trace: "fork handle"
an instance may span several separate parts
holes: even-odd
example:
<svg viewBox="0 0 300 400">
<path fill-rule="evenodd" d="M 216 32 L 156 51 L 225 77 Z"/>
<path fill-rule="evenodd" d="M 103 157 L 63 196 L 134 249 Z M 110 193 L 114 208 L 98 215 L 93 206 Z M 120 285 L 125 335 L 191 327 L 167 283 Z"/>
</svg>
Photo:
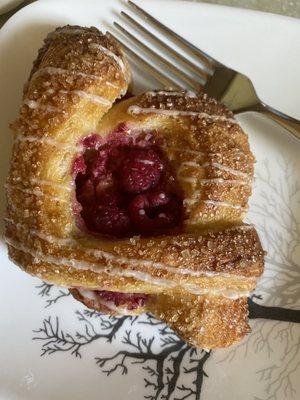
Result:
<svg viewBox="0 0 300 400">
<path fill-rule="evenodd" d="M 269 118 L 273 120 L 288 131 L 292 135 L 298 140 L 300 140 L 300 120 L 296 119 L 285 114 L 266 104 L 262 102 L 260 102 L 251 110 L 261 113 Z"/>
</svg>

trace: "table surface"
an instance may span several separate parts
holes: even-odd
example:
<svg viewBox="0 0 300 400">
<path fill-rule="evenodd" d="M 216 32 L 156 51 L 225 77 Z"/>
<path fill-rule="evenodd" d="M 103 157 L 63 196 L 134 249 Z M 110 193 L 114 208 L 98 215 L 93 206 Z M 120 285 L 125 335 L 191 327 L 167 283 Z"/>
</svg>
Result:
<svg viewBox="0 0 300 400">
<path fill-rule="evenodd" d="M 275 13 L 300 18 L 300 0 L 207 0 L 201 1 L 203 0 L 193 0 L 195 1 L 204 2 L 214 4 L 219 4 L 257 10 Z"/>
</svg>

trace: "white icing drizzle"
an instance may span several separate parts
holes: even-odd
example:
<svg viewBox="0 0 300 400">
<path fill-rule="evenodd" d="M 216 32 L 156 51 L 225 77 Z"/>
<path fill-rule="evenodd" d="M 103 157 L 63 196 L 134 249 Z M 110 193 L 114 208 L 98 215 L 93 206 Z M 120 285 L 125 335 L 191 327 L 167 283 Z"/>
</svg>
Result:
<svg viewBox="0 0 300 400">
<path fill-rule="evenodd" d="M 63 113 L 65 111 L 55 107 L 54 107 L 50 105 L 46 105 L 42 104 L 38 101 L 33 100 L 29 99 L 24 99 L 23 103 L 29 107 L 31 109 L 41 109 L 46 111 L 50 113 L 53 112 L 59 112 Z"/>
<path fill-rule="evenodd" d="M 30 255 L 34 258 L 33 262 L 36 263 L 44 262 L 60 266 L 64 265 L 70 267 L 80 270 L 90 270 L 98 273 L 103 272 L 113 276 L 122 276 L 134 278 L 141 281 L 147 282 L 151 284 L 166 287 L 174 287 L 178 284 L 170 280 L 159 278 L 155 278 L 148 274 L 143 272 L 130 270 L 124 270 L 120 268 L 111 268 L 100 264 L 72 258 L 60 257 L 52 256 L 54 255 L 44 254 L 43 252 L 31 249 L 21 244 L 21 243 L 8 238 L 6 238 L 6 243 L 16 249 L 22 252 L 26 253 Z"/>
<path fill-rule="evenodd" d="M 115 54 L 115 53 L 103 46 L 97 43 L 92 43 L 88 46 L 91 48 L 100 50 L 109 57 L 113 59 L 119 66 L 123 72 L 125 69 L 125 67 L 122 59 Z"/>
<path fill-rule="evenodd" d="M 52 197 L 52 195 L 47 193 L 42 192 L 42 190 L 40 190 L 40 186 L 50 186 L 59 190 L 63 190 L 68 192 L 72 192 L 74 188 L 70 188 L 66 186 L 52 181 L 44 180 L 36 178 L 31 178 L 30 182 L 32 185 L 36 185 L 39 186 L 31 189 L 24 189 L 17 184 L 6 184 L 6 186 L 9 190 L 13 189 L 17 189 L 24 192 L 29 194 L 32 193 L 38 196 L 39 195 L 47 196 Z M 54 196 L 53 199 L 57 199 L 59 201 L 65 201 L 62 199 Z"/>
<path fill-rule="evenodd" d="M 250 186 L 249 182 L 244 181 L 240 180 L 226 180 L 222 178 L 213 178 L 203 179 L 199 179 L 195 177 L 178 177 L 179 180 L 182 181 L 194 184 L 199 183 L 202 185 L 212 184 L 229 185 L 243 185 Z"/>
<path fill-rule="evenodd" d="M 35 229 L 29 229 L 29 234 L 40 238 L 45 241 L 49 243 L 55 244 L 58 243 L 62 246 L 73 246 L 76 244 L 75 243 L 74 239 L 68 238 L 59 238 L 51 235 L 45 234 L 42 233 Z M 4 218 L 5 221 L 12 224 L 16 226 L 17 229 L 27 229 L 29 228 L 20 223 L 16 223 L 16 222 L 9 218 Z"/>
<path fill-rule="evenodd" d="M 107 81 L 106 82 L 102 82 L 106 85 L 116 89 L 119 89 L 119 86 L 111 82 Z M 127 89 L 125 88 L 123 88 L 120 94 L 122 96 L 126 93 Z"/>
<path fill-rule="evenodd" d="M 222 116 L 216 115 L 211 115 L 207 113 L 203 112 L 196 112 L 184 110 L 171 110 L 151 108 L 143 108 L 136 105 L 132 105 L 126 110 L 130 114 L 156 114 L 164 116 L 178 117 L 183 116 L 197 116 L 201 118 L 208 119 L 215 121 L 229 122 L 235 124 L 239 124 L 236 120 Z"/>
<path fill-rule="evenodd" d="M 231 203 L 222 201 L 208 200 L 198 200 L 206 204 L 212 205 L 216 207 L 226 207 L 235 209 L 240 210 L 245 210 L 245 207 L 239 206 L 241 205 L 236 205 Z"/>
<path fill-rule="evenodd" d="M 66 150 L 74 152 L 75 151 L 81 151 L 83 146 L 79 145 L 71 145 L 66 143 L 60 142 L 55 139 L 46 137 L 41 137 L 29 135 L 26 136 L 21 134 L 19 134 L 15 137 L 15 141 L 24 142 L 38 143 L 56 147 L 60 149 Z"/>
<path fill-rule="evenodd" d="M 60 190 L 71 192 L 73 191 L 73 187 L 70 187 L 66 185 L 61 184 L 48 180 L 41 179 L 37 178 L 31 178 L 31 184 L 41 186 L 50 186 L 54 188 L 56 188 Z"/>
<path fill-rule="evenodd" d="M 234 180 L 230 179 L 226 180 L 222 178 L 210 178 L 206 179 L 200 179 L 199 182 L 204 185 L 207 184 L 215 184 L 213 183 L 224 185 L 244 185 L 248 186 L 250 185 L 249 182 L 248 182 L 241 180 Z"/>
<path fill-rule="evenodd" d="M 103 258 L 107 261 L 120 264 L 126 264 L 135 267 L 140 267 L 153 268 L 159 270 L 164 270 L 171 273 L 182 275 L 189 275 L 195 277 L 206 277 L 218 276 L 226 278 L 231 278 L 233 277 L 240 280 L 251 279 L 238 275 L 237 276 L 226 273 L 221 273 L 210 271 L 197 271 L 186 268 L 178 268 L 158 262 L 154 262 L 150 260 L 133 259 L 124 257 L 117 256 L 111 253 L 96 249 L 88 248 L 82 248 L 85 253 L 97 258 Z M 69 245 L 74 247 L 78 247 L 78 241 L 71 238 L 60 238 L 47 234 L 38 231 L 33 229 L 29 229 L 30 234 L 38 237 L 50 243 L 53 243 L 62 246 Z M 142 273 L 144 272 L 123 270 L 122 274 L 130 274 L 124 276 L 131 276 L 132 273 L 142 277 L 141 280 L 146 281 L 150 276 L 152 281 L 157 279 L 148 274 Z M 28 228 L 20 223 L 16 223 L 11 220 L 7 221 L 15 224 L 17 228 L 21 227 Z M 158 283 L 165 281 L 170 285 L 170 281 L 174 286 L 174 282 L 160 278 L 158 278 Z M 245 226 L 243 225 L 239 227 L 234 227 L 235 230 L 239 229 L 244 230 Z M 95 271 L 99 272 L 99 268 Z M 233 230 L 233 227 L 228 229 Z M 246 228 L 251 230 L 252 228 Z M 30 249 L 28 249 L 29 253 Z"/>
<path fill-rule="evenodd" d="M 232 168 L 219 163 L 213 162 L 209 162 L 205 163 L 201 166 L 204 167 L 211 166 L 229 173 L 233 175 L 239 176 L 250 181 L 252 181 L 252 177 L 249 175 L 238 170 Z"/>
<path fill-rule="evenodd" d="M 248 297 L 250 293 L 250 291 L 246 290 L 242 291 L 242 290 L 239 291 L 232 289 L 208 288 L 200 288 L 196 285 L 188 283 L 182 285 L 184 289 L 193 294 L 198 295 L 202 295 L 221 296 L 234 300 L 243 297 Z"/>
<path fill-rule="evenodd" d="M 246 224 L 248 225 L 244 225 L 238 226 L 238 230 L 243 231 L 253 230 L 253 228 L 255 228 L 254 224 Z M 226 228 L 226 231 L 233 231 L 237 229 L 237 227 L 235 226 L 233 226 L 229 228 Z"/>
<path fill-rule="evenodd" d="M 37 70 L 32 76 L 31 80 L 35 79 L 35 78 L 44 73 L 48 73 L 49 75 L 58 74 L 69 74 L 83 77 L 96 80 L 103 80 L 102 76 L 92 74 L 88 74 L 78 71 L 65 69 L 57 67 L 53 67 L 49 66 L 48 67 L 44 67 Z M 102 82 L 105 84 L 109 86 L 113 87 L 117 89 L 119 85 L 116 85 L 110 82 Z"/>
<path fill-rule="evenodd" d="M 197 162 L 193 161 L 185 161 L 180 164 L 179 169 L 181 169 L 185 167 L 190 167 L 199 168 L 200 166 Z M 201 155 L 204 155 L 204 153 L 201 153 Z"/>
<path fill-rule="evenodd" d="M 158 96 L 156 95 L 174 96 L 182 96 L 188 98 L 197 98 L 197 95 L 193 92 L 189 90 L 185 91 L 173 91 L 162 90 L 158 91 L 150 91 L 146 92 L 146 95 L 153 97 Z"/>
<path fill-rule="evenodd" d="M 74 90 L 70 91 L 62 90 L 60 92 L 65 94 L 72 93 L 73 93 L 84 99 L 86 99 L 94 103 L 106 106 L 111 106 L 112 102 L 103 97 L 93 94 L 80 90 Z"/>
<path fill-rule="evenodd" d="M 162 148 L 180 152 L 180 153 L 184 153 L 191 154 L 196 156 L 196 160 L 199 157 L 205 156 L 216 157 L 220 157 L 223 155 L 220 153 L 206 152 L 188 149 L 188 148 L 172 146 L 164 145 L 166 146 L 162 146 Z M 229 151 L 231 152 L 235 151 L 234 152 L 244 156 L 246 156 L 245 152 L 243 150 L 236 148 L 234 148 Z M 191 161 L 187 161 L 188 164 Z M 198 163 L 195 164 L 199 165 Z"/>
<path fill-rule="evenodd" d="M 69 199 L 67 200 L 60 197 L 54 196 L 50 194 L 42 192 L 39 187 L 33 188 L 24 188 L 17 185 L 7 184 L 6 183 L 5 187 L 7 191 L 18 190 L 22 192 L 23 193 L 30 195 L 34 195 L 38 197 L 47 197 L 52 200 L 55 201 L 60 202 L 64 202 L 69 203 L 70 201 Z"/>
<path fill-rule="evenodd" d="M 151 274 L 146 273 L 138 271 L 117 269 L 116 272 L 117 275 L 125 276 L 130 278 L 130 277 L 146 282 L 150 284 L 153 284 L 158 286 L 169 287 L 169 288 L 178 286 L 179 285 L 175 282 L 171 280 L 160 278 L 153 277 Z M 114 268 L 110 271 L 112 271 L 112 275 L 114 275 L 114 272 L 115 268 Z"/>
<path fill-rule="evenodd" d="M 194 161 L 185 161 L 180 164 L 178 169 L 177 176 L 179 180 L 185 182 L 193 184 L 199 183 L 201 185 L 215 184 L 222 185 L 240 185 L 251 186 L 252 178 L 248 175 L 242 172 L 223 165 L 219 163 L 209 162 L 204 163 L 200 164 Z M 203 168 L 209 167 L 210 166 L 222 170 L 231 174 L 235 176 L 239 176 L 245 179 L 226 179 L 218 177 L 216 178 L 202 178 L 186 176 L 182 170 L 186 167 L 190 167 L 198 169 Z M 196 197 L 194 195 L 192 199 L 185 199 L 186 204 L 194 202 Z"/>
<path fill-rule="evenodd" d="M 203 168 L 210 167 L 210 166 L 220 170 L 223 171 L 230 173 L 232 175 L 238 176 L 243 178 L 249 182 L 251 182 L 253 178 L 249 175 L 245 173 L 227 166 L 220 163 L 214 162 L 206 162 L 202 164 L 200 164 L 194 161 L 185 161 L 180 164 L 180 165 L 178 169 L 179 171 L 183 168 L 186 167 Z"/>
<path fill-rule="evenodd" d="M 47 255 L 41 252 L 42 251 L 33 250 L 14 240 L 6 238 L 6 243 L 16 249 L 23 252 L 32 255 L 34 263 L 44 262 L 60 266 L 63 265 L 71 267 L 80 270 L 90 270 L 98 273 L 102 271 L 112 276 L 123 276 L 137 279 L 138 280 L 163 287 L 170 288 L 178 286 L 182 286 L 186 290 L 194 294 L 203 295 L 207 294 L 216 295 L 222 294 L 224 296 L 232 299 L 246 296 L 246 292 L 230 291 L 226 291 L 226 292 L 219 290 L 219 292 L 196 288 L 196 285 L 185 284 L 181 285 L 173 281 L 166 279 L 152 277 L 151 275 L 144 272 L 129 270 L 124 270 L 120 268 L 110 268 L 93 263 L 75 259 L 70 259 L 63 257 L 58 257 L 51 255 Z M 240 277 L 238 278 L 254 281 L 257 279 L 252 277 L 250 278 Z M 225 275 L 231 278 L 230 274 L 219 274 L 225 277 Z M 215 273 L 210 273 L 206 276 L 215 276 Z"/>
<path fill-rule="evenodd" d="M 194 184 L 199 183 L 201 184 L 199 185 L 209 185 L 213 184 L 229 186 L 232 185 L 244 185 L 249 186 L 249 182 L 242 181 L 237 179 L 232 179 L 214 178 L 202 179 L 186 176 L 187 177 L 181 176 L 177 178 L 181 181 Z"/>
<path fill-rule="evenodd" d="M 77 95 L 82 98 L 86 99 L 94 103 L 106 106 L 111 106 L 112 102 L 103 97 L 93 94 L 80 90 L 71 90 L 73 91 L 60 90 L 60 92 L 65 94 L 72 93 L 76 94 Z M 64 113 L 65 111 L 59 108 L 54 106 L 41 104 L 39 101 L 28 99 L 26 99 L 22 102 L 26 105 L 31 109 L 42 109 L 50 113 L 51 112 L 57 112 Z M 49 88 L 47 92 L 51 94 L 51 90 L 54 90 Z"/>
<path fill-rule="evenodd" d="M 200 151 L 193 150 L 186 148 L 182 147 L 170 146 L 161 146 L 167 149 L 177 151 L 183 153 L 192 154 L 196 156 L 196 157 L 201 156 L 199 157 L 207 155 L 208 156 L 217 156 L 221 157 L 221 153 L 212 153 L 208 152 L 208 153 Z M 183 163 L 194 163 L 194 161 L 186 161 Z M 199 164 L 195 162 L 195 164 L 199 165 Z"/>
</svg>

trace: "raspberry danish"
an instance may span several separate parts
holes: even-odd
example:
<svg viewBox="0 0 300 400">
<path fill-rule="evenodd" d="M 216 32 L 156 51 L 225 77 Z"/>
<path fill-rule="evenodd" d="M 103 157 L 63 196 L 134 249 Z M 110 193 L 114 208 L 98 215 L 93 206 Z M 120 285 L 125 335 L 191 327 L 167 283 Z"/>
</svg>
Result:
<svg viewBox="0 0 300 400">
<path fill-rule="evenodd" d="M 208 348 L 225 347 L 241 339 L 249 331 L 247 297 L 264 270 L 263 251 L 254 226 L 242 224 L 251 190 L 254 160 L 245 134 L 229 110 L 204 94 L 198 95 L 184 91 L 151 91 L 139 96 L 115 102 L 126 93 L 131 77 L 129 66 L 120 46 L 110 37 L 93 28 L 66 26 L 49 34 L 35 62 L 25 89 L 19 118 L 13 125 L 15 136 L 10 173 L 7 182 L 7 202 L 6 235 L 10 258 L 25 271 L 53 283 L 69 287 L 74 297 L 93 309 L 112 314 L 138 314 L 147 311 L 166 322 L 184 339 L 193 345 Z"/>
</svg>

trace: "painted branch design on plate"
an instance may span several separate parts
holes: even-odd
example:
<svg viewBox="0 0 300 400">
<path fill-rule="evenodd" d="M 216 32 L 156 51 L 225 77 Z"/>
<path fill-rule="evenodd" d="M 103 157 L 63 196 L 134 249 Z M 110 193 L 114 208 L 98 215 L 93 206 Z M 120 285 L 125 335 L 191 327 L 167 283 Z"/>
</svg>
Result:
<svg viewBox="0 0 300 400">
<path fill-rule="evenodd" d="M 145 399 L 153 400 L 158 399 L 168 400 L 173 398 L 178 400 L 191 399 L 200 399 L 202 385 L 206 374 L 204 368 L 205 362 L 209 359 L 211 352 L 193 348 L 180 339 L 169 327 L 149 314 L 138 317 L 125 316 L 115 317 L 104 315 L 93 310 L 83 309 L 83 311 L 75 311 L 76 318 L 81 323 L 82 329 L 72 333 L 67 332 L 61 329 L 58 317 L 49 317 L 44 319 L 42 327 L 34 331 L 33 340 L 43 341 L 41 355 L 51 355 L 58 352 L 69 352 L 76 357 L 81 358 L 84 347 L 100 339 L 111 344 L 118 337 L 124 348 L 108 357 L 95 357 L 96 365 L 108 376 L 118 372 L 126 376 L 131 365 L 141 364 L 145 375 L 144 380 L 145 388 L 153 393 L 144 395 Z M 45 308 L 57 303 L 68 296 L 68 291 L 46 283 L 43 283 L 35 287 L 39 290 L 39 295 L 47 298 Z M 275 308 L 263 306 L 252 300 L 257 296 L 253 296 L 249 301 L 251 318 L 270 318 L 270 308 L 271 310 L 271 319 Z M 159 335 L 159 349 L 153 350 L 154 336 L 147 338 L 140 332 L 133 333 L 139 326 L 146 325 L 157 328 Z M 288 320 L 290 311 L 283 308 L 276 307 L 275 317 L 284 321 Z M 193 373 L 192 387 L 180 382 L 182 375 L 186 376 Z M 300 312 L 298 312 L 295 322 L 300 322 Z M 171 396 L 176 392 L 176 397 Z"/>
<path fill-rule="evenodd" d="M 268 362 L 267 366 L 257 369 L 256 373 L 259 381 L 264 383 L 265 394 L 253 397 L 257 400 L 280 400 L 284 398 L 293 398 L 295 394 L 294 384 L 300 369 L 300 334 L 299 325 L 295 324 L 300 322 L 300 265 L 299 261 L 300 241 L 300 182 L 294 179 L 298 166 L 286 156 L 282 155 L 275 166 L 270 164 L 268 159 L 264 159 L 256 173 L 256 196 L 251 201 L 249 213 L 251 222 L 255 223 L 268 253 L 266 260 L 266 269 L 257 289 L 256 294 L 250 302 L 250 317 L 255 318 L 252 324 L 252 333 L 247 340 L 228 350 L 223 360 L 224 362 L 247 356 L 252 352 L 263 355 Z M 280 351 L 278 365 L 274 360 L 274 348 Z M 269 307 L 266 311 L 266 306 L 261 304 L 263 300 Z M 278 168 L 278 174 L 273 168 Z M 270 319 L 276 320 L 272 323 Z"/>
<path fill-rule="evenodd" d="M 123 345 L 122 349 L 108 357 L 95 356 L 95 364 L 108 376 L 116 373 L 127 374 L 130 366 L 141 363 L 144 374 L 144 384 L 147 392 L 143 398 L 151 400 L 161 399 L 170 400 L 176 391 L 176 400 L 195 399 L 200 399 L 202 384 L 205 376 L 204 365 L 210 356 L 210 352 L 193 348 L 180 339 L 172 330 L 162 322 L 158 321 L 149 314 L 138 317 L 127 316 L 115 317 L 101 314 L 95 311 L 85 309 L 81 311 L 74 311 L 82 329 L 72 334 L 61 329 L 59 318 L 48 317 L 44 319 L 42 327 L 34 331 L 33 340 L 43 341 L 41 352 L 41 356 L 50 355 L 59 352 L 70 352 L 73 356 L 81 358 L 84 348 L 94 342 L 100 340 L 111 343 L 118 338 Z M 44 290 L 40 291 L 40 295 L 46 297 L 52 296 L 47 302 L 45 307 L 55 304 L 66 296 L 61 295 L 62 290 L 52 287 L 46 283 L 36 287 L 40 290 L 42 285 Z M 155 336 L 145 337 L 137 329 L 143 325 L 147 325 L 159 331 L 159 343 L 155 343 Z M 192 377 L 192 385 L 187 386 L 179 381 L 183 375 Z"/>
<path fill-rule="evenodd" d="M 71 295 L 69 291 L 65 289 L 60 289 L 58 293 L 52 298 L 47 299 L 46 302 L 45 308 L 49 307 L 54 304 L 61 300 L 63 298 Z M 41 289 L 39 293 L 38 294 L 43 297 L 46 296 L 50 296 L 51 291 L 55 288 L 55 285 L 44 282 L 40 283 L 42 284 L 36 286 L 37 289 Z"/>
</svg>

